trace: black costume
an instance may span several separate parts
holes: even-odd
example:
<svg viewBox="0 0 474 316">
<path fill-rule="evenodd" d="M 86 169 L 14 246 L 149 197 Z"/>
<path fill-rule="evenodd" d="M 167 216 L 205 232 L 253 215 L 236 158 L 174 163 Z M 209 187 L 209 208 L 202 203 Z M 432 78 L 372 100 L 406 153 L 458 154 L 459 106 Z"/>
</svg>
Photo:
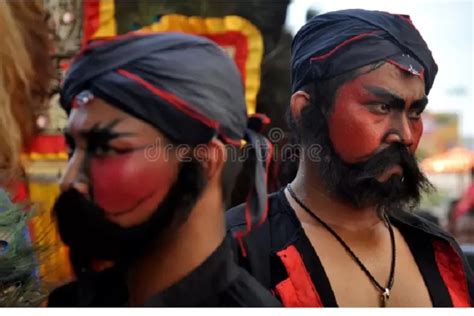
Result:
<svg viewBox="0 0 474 316">
<path fill-rule="evenodd" d="M 337 307 L 337 303 L 324 268 L 287 199 L 283 190 L 269 196 L 269 212 L 266 222 L 242 240 L 242 248 L 235 241 L 234 248 L 240 265 L 245 268 L 263 285 L 274 292 L 285 306 L 328 307 Z M 471 306 L 474 302 L 474 280 L 468 264 L 459 247 L 453 238 L 434 224 L 410 213 L 402 212 L 390 217 L 390 221 L 401 233 L 409 246 L 426 284 L 434 307 Z M 246 223 L 242 217 L 242 205 L 227 211 L 227 219 L 230 232 L 237 230 Z"/>
<path fill-rule="evenodd" d="M 163 292 L 149 298 L 144 306 L 149 307 L 268 307 L 277 307 L 281 306 L 269 291 L 263 290 L 262 286 L 246 271 L 238 266 L 233 259 L 231 249 L 228 241 L 224 241 L 209 258 L 189 275 Z M 127 287 L 122 278 L 123 273 L 111 268 L 100 273 L 91 274 L 91 278 L 68 284 L 54 291 L 49 298 L 49 307 L 126 307 L 128 300 Z"/>
</svg>

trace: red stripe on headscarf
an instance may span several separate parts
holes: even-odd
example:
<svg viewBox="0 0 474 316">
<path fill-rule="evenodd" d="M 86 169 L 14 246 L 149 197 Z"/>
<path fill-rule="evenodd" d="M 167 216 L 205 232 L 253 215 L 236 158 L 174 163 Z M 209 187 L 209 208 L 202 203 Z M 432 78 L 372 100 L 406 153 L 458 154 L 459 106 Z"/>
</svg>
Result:
<svg viewBox="0 0 474 316">
<path fill-rule="evenodd" d="M 219 122 L 213 120 L 201 113 L 192 108 L 192 107 L 183 100 L 177 96 L 167 91 L 161 89 L 153 85 L 137 75 L 130 72 L 122 69 L 118 69 L 117 72 L 127 78 L 134 81 L 148 90 L 166 101 L 190 117 L 197 120 L 206 125 L 212 128 L 217 129 L 219 126 Z"/>
<path fill-rule="evenodd" d="M 316 61 L 323 60 L 329 57 L 342 47 L 350 43 L 361 39 L 375 34 L 379 32 L 380 31 L 371 31 L 373 32 L 359 34 L 351 38 L 344 41 L 327 53 L 320 56 L 316 56 L 311 58 L 310 60 L 312 61 Z"/>
</svg>

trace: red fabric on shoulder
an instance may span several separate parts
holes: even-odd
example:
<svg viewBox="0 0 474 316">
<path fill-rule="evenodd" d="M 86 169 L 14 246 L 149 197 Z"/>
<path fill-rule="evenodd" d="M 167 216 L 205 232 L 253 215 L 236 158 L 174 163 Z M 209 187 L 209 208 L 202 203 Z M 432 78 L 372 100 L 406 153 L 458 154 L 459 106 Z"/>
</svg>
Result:
<svg viewBox="0 0 474 316">
<path fill-rule="evenodd" d="M 470 301 L 468 292 L 467 281 L 463 264 L 460 256 L 449 243 L 438 241 L 433 242 L 435 253 L 436 262 L 442 278 L 448 290 L 454 307 L 470 307 Z"/>
<path fill-rule="evenodd" d="M 300 254 L 294 245 L 291 245 L 285 249 L 277 253 L 286 269 L 288 274 L 288 278 L 278 284 L 275 289 L 285 307 L 323 307 L 323 305 Z"/>
</svg>

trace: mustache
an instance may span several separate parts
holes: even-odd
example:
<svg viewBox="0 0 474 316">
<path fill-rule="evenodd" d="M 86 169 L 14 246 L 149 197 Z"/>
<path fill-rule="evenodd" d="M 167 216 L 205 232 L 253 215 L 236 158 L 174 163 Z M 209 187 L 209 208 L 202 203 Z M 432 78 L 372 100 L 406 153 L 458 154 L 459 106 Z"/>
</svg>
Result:
<svg viewBox="0 0 474 316">
<path fill-rule="evenodd" d="M 396 165 L 400 165 L 403 171 L 403 177 L 409 177 L 416 174 L 418 176 L 421 174 L 415 156 L 411 154 L 407 147 L 401 144 L 393 144 L 385 149 L 375 154 L 365 161 L 360 163 L 352 164 L 352 168 L 359 173 L 355 180 L 359 182 L 375 178 L 389 168 Z"/>
<path fill-rule="evenodd" d="M 94 203 L 83 196 L 81 193 L 74 189 L 69 189 L 59 196 L 54 206 L 52 214 L 57 224 L 59 234 L 63 242 L 72 249 L 76 249 L 91 252 L 92 256 L 110 257 L 112 253 L 116 253 L 119 249 L 115 249 L 116 244 L 126 245 L 128 239 L 123 228 L 107 219 L 103 210 Z M 133 227 L 128 230 L 128 235 L 134 235 L 135 230 Z M 101 253 L 95 253 L 94 249 L 100 249 Z M 90 245 L 94 245 L 94 247 L 87 247 Z M 96 237 L 101 235 L 101 239 Z"/>
<path fill-rule="evenodd" d="M 415 156 L 402 144 L 396 143 L 373 155 L 368 159 L 362 162 L 349 164 L 341 160 L 334 151 L 327 140 L 329 150 L 327 163 L 324 159 L 319 169 L 320 175 L 325 182 L 327 189 L 339 198 L 359 208 L 373 205 L 379 210 L 413 209 L 420 200 L 422 192 L 430 192 L 435 189 L 418 166 Z M 377 179 L 386 169 L 398 164 L 403 170 L 403 176 L 393 176 L 383 183 Z"/>
</svg>

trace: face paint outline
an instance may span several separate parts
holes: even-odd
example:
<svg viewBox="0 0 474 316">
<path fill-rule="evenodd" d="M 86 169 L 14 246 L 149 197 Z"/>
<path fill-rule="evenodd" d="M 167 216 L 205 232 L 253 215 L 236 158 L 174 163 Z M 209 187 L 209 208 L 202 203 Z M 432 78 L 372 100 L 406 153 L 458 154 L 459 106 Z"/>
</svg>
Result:
<svg viewBox="0 0 474 316">
<path fill-rule="evenodd" d="M 138 201 L 135 205 L 129 208 L 124 211 L 118 212 L 113 214 L 105 213 L 106 217 L 116 218 L 121 216 L 126 215 L 132 212 L 146 201 L 153 196 L 154 192 L 151 192 L 147 195 L 146 195 L 140 199 Z"/>
<path fill-rule="evenodd" d="M 420 112 L 425 108 L 428 100 L 424 93 L 424 85 L 422 80 L 407 73 L 390 64 L 385 64 L 370 72 L 362 74 L 355 78 L 341 85 L 336 93 L 331 111 L 327 117 L 330 139 L 337 154 L 348 163 L 355 163 L 364 161 L 385 148 L 396 139 L 410 148 L 411 152 L 415 152 L 422 134 L 422 117 L 414 117 L 413 111 Z M 374 92 L 383 92 L 376 96 Z M 401 107 L 403 101 L 403 110 L 398 111 Z M 374 89 L 366 89 L 368 85 Z"/>
<path fill-rule="evenodd" d="M 88 154 L 87 159 L 84 160 L 87 165 L 88 177 L 90 180 L 90 195 L 92 201 L 104 209 L 106 217 L 110 219 L 117 219 L 132 213 L 143 206 L 145 204 L 157 193 L 156 189 L 152 190 L 149 192 L 143 192 L 144 194 L 138 197 L 135 203 L 124 209 L 119 209 L 110 205 L 108 207 L 102 203 L 106 203 L 101 197 L 95 196 L 100 192 L 104 193 L 108 191 L 103 191 L 103 189 L 98 189 L 97 186 L 101 186 L 95 179 L 99 173 L 94 171 L 94 164 L 105 165 L 114 164 L 122 164 L 122 168 L 117 168 L 118 173 L 128 170 L 127 164 L 128 166 L 132 160 L 136 160 L 134 156 L 140 151 L 149 146 L 149 144 L 130 150 L 126 150 L 122 153 L 118 152 L 114 154 L 94 155 L 92 149 Z M 143 153 L 139 153 L 140 157 Z M 129 180 L 133 182 L 133 178 Z M 98 166 L 99 170 L 102 168 Z"/>
<path fill-rule="evenodd" d="M 112 131 L 114 127 L 124 120 L 122 119 L 115 119 L 107 123 L 104 123 L 102 127 L 100 123 L 94 124 L 91 128 L 79 130 L 78 134 L 83 138 L 87 145 L 83 149 L 85 153 L 84 158 L 80 167 L 81 173 L 87 177 L 89 189 L 88 195 L 91 200 L 94 201 L 93 188 L 90 182 L 90 167 L 91 159 L 100 159 L 105 157 L 107 155 L 101 154 L 99 155 L 94 152 L 99 148 L 109 148 L 116 152 L 115 155 L 122 155 L 131 153 L 146 148 L 147 145 L 131 149 L 121 150 L 108 145 L 111 141 L 117 138 L 130 136 L 134 136 L 135 133 L 116 132 Z M 68 147 L 75 147 L 74 142 L 74 138 L 67 128 L 65 128 L 64 133 Z M 69 154 L 69 158 L 71 158 L 71 154 Z M 73 153 L 75 149 L 72 149 Z M 71 149 L 67 150 L 71 151 Z"/>
<path fill-rule="evenodd" d="M 87 183 L 90 194 L 89 199 L 105 210 L 109 210 L 106 205 L 101 204 L 93 194 L 95 185 L 90 170 L 90 161 L 97 161 L 135 154 L 140 157 L 140 151 L 157 142 L 157 138 L 163 138 L 160 143 L 170 144 L 168 140 L 155 128 L 99 99 L 92 102 L 100 102 L 113 109 L 114 113 L 97 111 L 94 104 L 73 111 L 81 111 L 73 121 L 70 115 L 69 129 L 66 133 L 81 145 L 74 149 L 74 155 L 80 151 L 82 152 L 78 159 L 77 164 L 73 167 L 76 174 L 81 163 L 85 174 L 90 181 Z M 148 166 L 143 157 L 136 162 L 142 166 L 137 170 L 152 172 L 148 179 L 148 191 L 139 181 L 144 176 L 132 177 L 132 182 L 139 183 L 129 187 L 137 189 L 131 191 L 130 195 L 124 195 L 124 201 L 132 202 L 125 209 L 115 208 L 117 212 L 103 213 L 112 221 L 125 227 L 129 226 L 129 221 L 135 221 L 134 225 L 149 217 L 148 211 L 156 207 L 156 203 L 160 204 L 162 193 L 166 193 L 174 182 L 178 171 L 175 167 L 179 165 L 172 162 L 167 168 L 167 161 L 162 161 L 161 167 L 153 167 L 154 159 Z M 124 137 L 138 135 L 137 141 L 133 140 L 130 142 L 126 141 L 124 146 L 134 146 L 133 144 L 141 140 L 151 139 L 144 145 L 130 149 L 112 148 L 112 154 L 107 147 L 104 154 L 94 155 L 97 147 L 104 147 L 104 142 L 110 142 L 119 137 Z M 120 190 L 125 190 L 127 178 L 123 178 L 117 188 L 113 180 L 109 180 L 109 189 L 102 191 L 108 194 L 110 201 L 118 201 L 110 205 L 120 206 Z M 129 126 L 137 131 L 134 133 L 123 132 L 112 130 L 118 123 L 124 120 L 128 120 L 129 115 L 132 120 Z M 134 172 L 129 164 L 125 172 L 129 178 Z M 123 114 L 117 114 L 118 119 L 110 121 L 110 117 L 115 118 L 117 110 Z M 160 168 L 166 172 L 160 177 Z M 125 216 L 132 212 L 138 214 L 133 216 Z M 115 221 L 119 217 L 125 217 L 121 220 Z M 94 141 L 89 145 L 91 137 Z M 96 143 L 97 138 L 103 140 Z M 102 137 L 95 137 L 98 133 Z M 156 189 L 157 185 L 163 189 Z M 163 178 L 161 185 L 159 179 Z M 137 223 L 136 218 L 141 218 Z M 104 130 L 109 133 L 104 134 Z M 119 141 L 117 146 L 121 146 Z"/>
</svg>

